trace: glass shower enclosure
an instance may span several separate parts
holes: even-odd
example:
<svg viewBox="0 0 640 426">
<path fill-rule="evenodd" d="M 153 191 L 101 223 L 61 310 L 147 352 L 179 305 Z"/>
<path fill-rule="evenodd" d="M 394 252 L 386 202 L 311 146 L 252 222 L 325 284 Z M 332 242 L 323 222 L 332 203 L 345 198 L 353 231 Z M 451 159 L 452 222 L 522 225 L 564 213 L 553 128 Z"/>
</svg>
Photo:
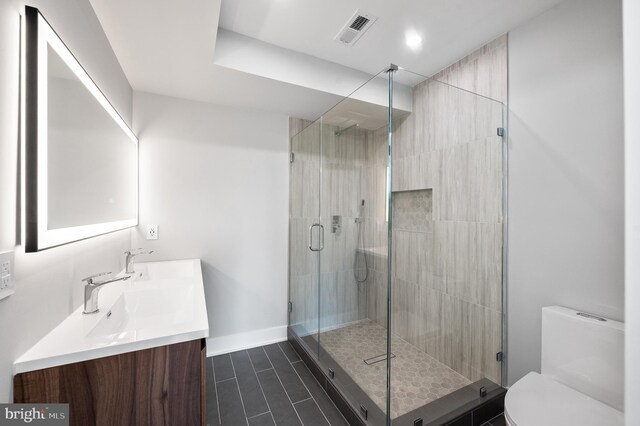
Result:
<svg viewBox="0 0 640 426">
<path fill-rule="evenodd" d="M 481 388 L 488 392 L 499 387 L 502 381 L 503 309 L 503 260 L 505 177 L 504 107 L 501 102 L 393 66 L 374 77 L 313 122 L 296 122 L 301 130 L 291 138 L 290 209 L 289 334 L 321 368 L 364 423 L 373 425 L 410 424 L 421 418 L 424 425 L 444 419 L 462 405 L 477 398 Z"/>
</svg>

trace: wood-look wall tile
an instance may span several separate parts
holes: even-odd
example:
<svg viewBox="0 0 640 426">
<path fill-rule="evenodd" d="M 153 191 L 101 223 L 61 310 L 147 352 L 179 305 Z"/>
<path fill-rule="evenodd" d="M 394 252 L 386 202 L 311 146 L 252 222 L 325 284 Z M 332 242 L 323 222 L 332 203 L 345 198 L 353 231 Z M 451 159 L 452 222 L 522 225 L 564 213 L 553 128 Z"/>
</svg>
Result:
<svg viewBox="0 0 640 426">
<path fill-rule="evenodd" d="M 317 269 L 317 254 L 309 250 L 309 227 L 316 222 L 316 218 L 290 218 L 289 224 L 290 252 L 290 275 L 306 275 L 314 273 Z"/>
<path fill-rule="evenodd" d="M 435 152 L 417 156 L 410 156 L 393 160 L 392 175 L 392 187 L 394 192 L 399 191 L 404 191 L 428 189 L 434 188 L 437 185 L 435 181 L 438 162 L 438 158 Z"/>
<path fill-rule="evenodd" d="M 429 81 L 422 83 L 428 86 L 426 98 L 416 106 L 423 117 L 421 121 L 417 121 L 415 127 L 415 134 L 419 135 L 418 141 L 415 146 L 415 155 L 422 155 L 437 149 L 448 148 L 464 143 L 487 138 L 496 134 L 497 127 L 502 127 L 502 104 L 489 99 L 480 97 L 474 94 L 437 81 Z"/>
<path fill-rule="evenodd" d="M 411 232 L 398 230 L 394 230 L 392 235 L 393 243 L 391 252 L 392 260 L 392 275 L 396 278 L 405 281 L 426 286 L 430 285 L 431 270 L 433 270 L 431 248 L 433 237 L 433 233 Z"/>
<path fill-rule="evenodd" d="M 392 158 L 397 159 L 415 155 L 416 153 L 416 139 L 414 129 L 415 125 L 414 120 L 414 114 L 395 120 L 393 124 L 392 141 Z"/>
<path fill-rule="evenodd" d="M 356 282 L 353 274 L 353 270 L 340 272 L 324 273 L 320 275 L 320 290 L 319 294 L 320 300 L 320 325 L 321 329 L 360 320 L 366 318 L 368 308 L 366 286 L 360 285 Z"/>
<path fill-rule="evenodd" d="M 357 225 L 354 217 L 343 217 L 341 229 L 335 233 L 332 232 L 331 219 L 329 216 L 325 222 L 323 217 L 323 222 L 325 229 L 324 248 L 320 253 L 321 272 L 338 272 L 353 269 L 356 254 L 357 238 Z"/>
<path fill-rule="evenodd" d="M 463 362 L 461 374 L 474 379 L 485 377 L 496 383 L 501 383 L 501 363 L 496 360 L 496 354 L 502 350 L 501 340 L 502 322 L 502 317 L 500 313 L 472 303 L 463 302 L 462 307 L 463 324 L 462 329 L 462 344 Z M 478 372 L 481 377 L 477 377 Z"/>
<path fill-rule="evenodd" d="M 432 78 L 487 97 L 506 103 L 507 77 L 507 35 L 502 35 L 464 58 L 436 74 Z"/>
<path fill-rule="evenodd" d="M 440 158 L 438 168 L 437 186 L 434 190 L 434 219 L 439 220 L 451 220 L 489 222 L 498 223 L 502 221 L 502 139 L 497 136 L 477 142 L 464 144 L 452 148 L 440 150 Z"/>
<path fill-rule="evenodd" d="M 368 318 L 376 322 L 386 328 L 387 316 L 387 274 L 385 273 L 371 270 L 366 282 L 367 288 L 368 312 Z"/>
<path fill-rule="evenodd" d="M 394 278 L 392 288 L 392 328 L 393 332 L 406 341 L 418 347 L 421 338 L 421 334 L 423 321 L 423 308 L 421 304 L 423 287 L 417 284 L 397 279 Z"/>
<path fill-rule="evenodd" d="M 421 293 L 422 300 L 421 305 L 423 309 L 422 320 L 422 328 L 419 334 L 419 346 L 433 357 L 458 372 L 462 371 L 462 300 L 425 287 Z"/>
<path fill-rule="evenodd" d="M 435 147 L 433 138 L 428 137 L 428 132 L 433 123 L 431 122 L 433 118 L 430 111 L 431 95 L 429 91 L 430 86 L 425 82 L 414 87 L 413 92 L 413 111 L 412 115 L 414 135 L 413 155 L 415 156 L 432 151 Z"/>
<path fill-rule="evenodd" d="M 386 220 L 386 199 L 387 195 L 386 188 L 387 184 L 386 179 L 386 173 L 387 169 L 386 165 L 379 164 L 360 167 L 360 190 L 358 204 L 364 199 L 365 203 L 363 212 L 365 218 L 372 218 Z"/>
<path fill-rule="evenodd" d="M 326 164 L 331 164 L 335 163 L 353 165 L 364 165 L 367 161 L 367 153 L 366 149 L 367 137 L 369 132 L 363 129 L 354 128 L 338 134 L 335 134 L 341 130 L 338 126 L 323 124 L 321 128 L 322 152 L 322 161 Z"/>
<path fill-rule="evenodd" d="M 319 312 L 320 314 L 320 328 L 324 329 L 328 327 L 332 327 L 339 324 L 338 314 L 338 303 L 337 272 L 325 273 L 320 274 Z"/>
<path fill-rule="evenodd" d="M 321 128 L 319 123 L 317 122 L 311 124 L 299 133 L 291 138 L 291 149 L 297 160 L 318 162 L 320 153 L 321 141 Z"/>
<path fill-rule="evenodd" d="M 366 247 L 371 248 L 376 248 L 379 250 L 384 250 L 388 245 L 388 224 L 385 219 L 371 219 L 365 218 L 364 225 L 366 240 Z"/>
<path fill-rule="evenodd" d="M 317 217 L 319 213 L 319 200 L 320 166 L 319 162 L 306 161 L 300 159 L 291 164 L 290 171 L 290 190 L 292 195 L 290 198 L 290 217 L 298 218 L 305 217 Z"/>
<path fill-rule="evenodd" d="M 322 188 L 320 194 L 320 206 L 322 216 L 328 218 L 333 215 L 339 215 L 354 218 L 358 216 L 359 210 L 359 206 L 362 196 L 360 193 L 361 167 L 356 165 L 348 164 L 332 163 L 334 164 L 323 164 L 322 179 Z M 318 190 L 311 193 L 318 198 Z"/>
<path fill-rule="evenodd" d="M 502 225 L 489 223 L 437 221 L 434 224 L 433 273 L 444 286 L 441 290 L 459 298 L 488 307 L 497 311 L 501 311 L 502 301 Z"/>
<path fill-rule="evenodd" d="M 382 165 L 386 166 L 388 162 L 388 130 L 387 126 L 383 126 L 367 133 L 367 141 L 365 150 L 366 154 L 366 165 Z"/>
<path fill-rule="evenodd" d="M 313 123 L 312 121 L 293 117 L 289 117 L 289 137 L 292 138 L 296 135 L 301 132 L 307 127 Z"/>
<path fill-rule="evenodd" d="M 476 93 L 496 100 L 506 104 L 507 100 L 507 51 L 506 36 L 502 36 L 499 40 L 495 40 L 500 44 L 495 46 L 484 55 L 478 56 L 477 65 L 477 69 L 480 70 L 490 69 L 495 70 L 489 78 L 477 78 Z"/>
</svg>

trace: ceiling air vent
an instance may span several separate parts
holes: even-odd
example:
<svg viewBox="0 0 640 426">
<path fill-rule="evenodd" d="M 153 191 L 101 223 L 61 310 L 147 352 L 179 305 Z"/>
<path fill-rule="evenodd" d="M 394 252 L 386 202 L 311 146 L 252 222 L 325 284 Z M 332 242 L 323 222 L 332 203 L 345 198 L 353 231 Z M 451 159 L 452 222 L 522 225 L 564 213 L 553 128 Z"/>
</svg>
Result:
<svg viewBox="0 0 640 426">
<path fill-rule="evenodd" d="M 374 16 L 366 13 L 358 9 L 346 23 L 336 36 L 334 39 L 345 45 L 354 45 L 357 41 L 371 26 L 378 18 Z"/>
</svg>

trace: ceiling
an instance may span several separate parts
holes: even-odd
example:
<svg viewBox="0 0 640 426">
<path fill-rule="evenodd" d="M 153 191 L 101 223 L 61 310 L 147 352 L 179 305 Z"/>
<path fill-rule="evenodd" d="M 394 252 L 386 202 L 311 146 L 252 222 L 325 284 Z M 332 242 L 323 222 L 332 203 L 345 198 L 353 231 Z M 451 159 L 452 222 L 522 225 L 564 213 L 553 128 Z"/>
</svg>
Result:
<svg viewBox="0 0 640 426">
<path fill-rule="evenodd" d="M 431 75 L 493 39 L 557 4 L 562 0 L 284 0 L 183 0 L 179 2 L 150 0 L 89 0 L 133 89 L 148 92 L 200 101 L 254 108 L 310 119 L 317 117 L 389 64 L 394 63 L 423 75 Z M 334 41 L 334 37 L 358 8 L 379 18 L 354 46 L 348 47 Z M 405 34 L 408 30 L 423 36 L 423 46 L 417 50 L 410 50 L 405 43 Z M 365 101 L 374 102 L 376 95 Z"/>
<path fill-rule="evenodd" d="M 558 4 L 559 0 L 346 0 L 224 0 L 222 4 L 219 27 L 289 49 L 372 74 L 379 72 L 392 62 L 420 74 L 431 75 L 527 20 Z M 379 18 L 354 46 L 342 46 L 333 38 L 358 8 Z M 415 51 L 406 46 L 405 35 L 408 31 L 419 34 L 423 40 L 422 48 Z"/>
</svg>

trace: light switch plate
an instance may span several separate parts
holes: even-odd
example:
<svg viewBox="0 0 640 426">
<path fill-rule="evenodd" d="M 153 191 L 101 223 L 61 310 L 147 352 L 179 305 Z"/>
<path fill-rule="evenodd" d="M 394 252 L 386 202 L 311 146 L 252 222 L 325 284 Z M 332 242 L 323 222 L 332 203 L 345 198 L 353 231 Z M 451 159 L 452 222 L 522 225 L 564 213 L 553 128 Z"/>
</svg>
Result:
<svg viewBox="0 0 640 426">
<path fill-rule="evenodd" d="M 147 226 L 146 235 L 146 239 L 149 240 L 157 240 L 158 238 L 158 225 L 156 224 L 150 224 L 148 225 Z"/>
<path fill-rule="evenodd" d="M 12 251 L 0 253 L 0 300 L 5 298 L 9 296 L 14 293 L 14 252 Z"/>
</svg>

